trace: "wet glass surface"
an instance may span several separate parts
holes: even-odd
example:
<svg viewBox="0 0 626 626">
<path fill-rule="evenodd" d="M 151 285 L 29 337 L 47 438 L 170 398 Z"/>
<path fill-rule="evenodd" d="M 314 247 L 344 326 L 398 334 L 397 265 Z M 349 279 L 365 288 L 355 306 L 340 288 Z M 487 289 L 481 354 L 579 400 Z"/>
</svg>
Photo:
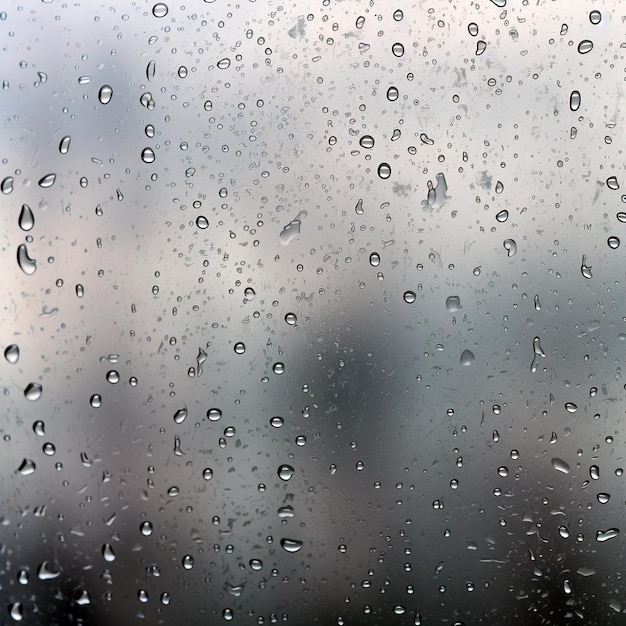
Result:
<svg viewBox="0 0 626 626">
<path fill-rule="evenodd" d="M 0 459 L 0 591 L 2 624 L 386 624 L 624 624 L 624 360 L 626 353 L 623 236 L 626 220 L 623 189 L 625 15 L 620 3 L 494 1 L 402 4 L 330 0 L 310 2 L 67 3 L 47 0 L 5 4 L 0 13 L 2 51 L 0 204 L 2 269 Z"/>
</svg>

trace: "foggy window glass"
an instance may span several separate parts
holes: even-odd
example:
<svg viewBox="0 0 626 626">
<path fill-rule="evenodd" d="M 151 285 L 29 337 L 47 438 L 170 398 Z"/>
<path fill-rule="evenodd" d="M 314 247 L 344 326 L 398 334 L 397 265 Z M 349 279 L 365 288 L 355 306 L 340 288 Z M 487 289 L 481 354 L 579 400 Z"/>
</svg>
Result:
<svg viewBox="0 0 626 626">
<path fill-rule="evenodd" d="M 115 2 L 7 1 L 0 9 L 1 212 L 0 435 L 0 623 L 112 625 L 134 624 L 451 625 L 626 624 L 624 557 L 624 362 L 626 355 L 623 233 L 626 221 L 623 164 L 626 5 L 619 2 L 510 0 L 403 2 L 379 0 Z"/>
</svg>

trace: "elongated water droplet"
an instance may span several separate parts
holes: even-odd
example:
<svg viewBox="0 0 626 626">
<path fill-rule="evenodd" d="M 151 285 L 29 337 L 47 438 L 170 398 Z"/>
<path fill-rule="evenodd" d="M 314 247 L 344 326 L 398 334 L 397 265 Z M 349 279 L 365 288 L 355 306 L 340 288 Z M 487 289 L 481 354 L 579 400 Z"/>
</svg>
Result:
<svg viewBox="0 0 626 626">
<path fill-rule="evenodd" d="M 98 98 L 100 102 L 104 105 L 108 104 L 111 100 L 113 95 L 113 90 L 110 85 L 104 84 L 100 89 L 98 94 Z"/>
<path fill-rule="evenodd" d="M 217 62 L 217 67 L 222 70 L 226 69 L 230 67 L 231 61 L 229 58 L 223 58 Z"/>
<path fill-rule="evenodd" d="M 31 382 L 27 385 L 24 391 L 24 395 L 26 399 L 32 402 L 39 400 L 42 394 L 43 390 L 42 386 L 38 383 Z"/>
<path fill-rule="evenodd" d="M 53 186 L 56 180 L 56 174 L 54 173 L 50 173 L 41 178 L 38 183 L 41 188 L 49 188 Z"/>
<path fill-rule="evenodd" d="M 148 64 L 146 70 L 146 76 L 149 81 L 151 81 L 154 79 L 155 75 L 156 68 L 156 64 L 155 60 L 151 60 Z"/>
<path fill-rule="evenodd" d="M 142 160 L 146 163 L 153 163 L 155 160 L 155 154 L 151 147 L 147 147 L 142 150 L 141 156 Z"/>
<path fill-rule="evenodd" d="M 566 404 L 565 402 L 565 409 L 570 413 L 574 413 L 576 412 L 578 407 L 577 406 L 576 404 L 571 402 L 567 402 Z"/>
<path fill-rule="evenodd" d="M 20 353 L 19 346 L 16 344 L 11 344 L 5 348 L 4 355 L 7 362 L 11 364 L 15 364 L 19 361 Z"/>
<path fill-rule="evenodd" d="M 476 56 L 482 55 L 486 49 L 487 45 L 485 41 L 481 40 L 477 42 L 476 49 L 476 53 L 475 51 Z"/>
<path fill-rule="evenodd" d="M 210 468 L 205 468 L 203 471 L 203 479 L 207 481 L 212 479 L 213 477 L 213 470 Z"/>
<path fill-rule="evenodd" d="M 283 538 L 280 542 L 282 548 L 286 551 L 292 553 L 298 552 L 303 546 L 303 541 L 287 538 Z"/>
<path fill-rule="evenodd" d="M 586 54 L 590 52 L 593 48 L 593 42 L 590 40 L 582 40 L 578 45 L 578 52 L 581 54 Z"/>
<path fill-rule="evenodd" d="M 373 251 L 370 255 L 369 260 L 370 264 L 372 267 L 376 267 L 380 265 L 380 257 L 378 253 Z"/>
<path fill-rule="evenodd" d="M 581 102 L 581 96 L 579 91 L 575 90 L 571 92 L 569 104 L 572 111 L 576 111 L 579 109 Z"/>
<path fill-rule="evenodd" d="M 517 251 L 517 245 L 514 239 L 505 239 L 503 243 L 504 248 L 507 250 L 507 254 L 510 258 L 511 257 L 515 255 Z"/>
<path fill-rule="evenodd" d="M 279 235 L 279 240 L 282 245 L 287 245 L 294 239 L 300 235 L 302 222 L 302 218 L 306 217 L 307 213 L 306 211 L 300 211 L 293 220 L 292 220 L 285 226 L 284 226 Z"/>
<path fill-rule="evenodd" d="M 586 257 L 584 254 L 582 257 L 581 269 L 581 273 L 585 278 L 590 279 L 592 278 L 592 270 L 591 272 L 592 267 L 591 265 L 587 265 L 586 261 Z"/>
<path fill-rule="evenodd" d="M 20 213 L 18 220 L 18 224 L 20 228 L 24 231 L 30 231 L 34 226 L 34 216 L 31 209 L 27 204 L 23 204 Z"/>
<path fill-rule="evenodd" d="M 182 560 L 183 567 L 187 570 L 191 570 L 192 569 L 194 564 L 194 560 L 192 556 L 190 555 L 185 555 Z"/>
<path fill-rule="evenodd" d="M 363 16 L 358 16 L 355 22 L 355 25 L 357 29 L 362 29 L 365 22 L 365 17 Z"/>
<path fill-rule="evenodd" d="M 596 534 L 596 540 L 599 542 L 604 542 L 614 538 L 619 534 L 619 529 L 615 528 L 612 528 L 605 531 L 598 530 Z"/>
<path fill-rule="evenodd" d="M 85 293 L 84 286 L 81 284 L 77 284 L 75 287 L 75 292 L 77 297 L 79 298 L 83 298 Z"/>
<path fill-rule="evenodd" d="M 557 457 L 551 459 L 551 463 L 554 469 L 562 473 L 566 474 L 570 473 L 570 467 L 568 463 L 561 459 Z"/>
<path fill-rule="evenodd" d="M 176 411 L 173 418 L 175 423 L 177 424 L 181 424 L 186 418 L 188 413 L 186 408 L 181 408 Z"/>
<path fill-rule="evenodd" d="M 502 182 L 501 181 L 497 181 L 495 188 L 495 192 L 496 194 L 500 194 L 503 192 L 504 188 L 504 186 Z"/>
<path fill-rule="evenodd" d="M 71 137 L 69 136 L 64 136 L 61 140 L 59 144 L 59 150 L 61 154 L 66 154 L 68 153 L 71 141 Z"/>
<path fill-rule="evenodd" d="M 116 556 L 112 546 L 108 543 L 104 543 L 102 547 L 102 553 L 105 560 L 105 561 L 109 562 L 113 562 L 116 558 Z"/>
</svg>

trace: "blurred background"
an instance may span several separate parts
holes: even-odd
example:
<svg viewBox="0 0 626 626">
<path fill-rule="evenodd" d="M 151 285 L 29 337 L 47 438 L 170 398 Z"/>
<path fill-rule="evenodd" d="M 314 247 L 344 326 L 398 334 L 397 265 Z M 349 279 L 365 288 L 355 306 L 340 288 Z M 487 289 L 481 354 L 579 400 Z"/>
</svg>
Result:
<svg viewBox="0 0 626 626">
<path fill-rule="evenodd" d="M 623 162 L 624 8 L 620 3 L 493 1 L 394 4 L 386 0 L 292 2 L 76 3 L 6 2 L 1 11 L 0 182 L 1 323 L 0 404 L 0 624 L 320 624 L 325 625 L 624 624 L 624 362 L 625 355 Z"/>
</svg>

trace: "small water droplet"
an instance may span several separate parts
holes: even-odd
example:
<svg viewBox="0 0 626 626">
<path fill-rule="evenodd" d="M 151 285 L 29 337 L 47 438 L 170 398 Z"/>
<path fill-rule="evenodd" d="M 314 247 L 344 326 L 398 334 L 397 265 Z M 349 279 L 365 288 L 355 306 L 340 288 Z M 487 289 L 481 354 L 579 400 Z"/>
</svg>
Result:
<svg viewBox="0 0 626 626">
<path fill-rule="evenodd" d="M 110 85 L 104 84 L 100 89 L 98 94 L 98 98 L 102 105 L 107 105 L 111 101 L 113 94 L 113 90 Z"/>
<path fill-rule="evenodd" d="M 504 248 L 507 250 L 507 256 L 511 257 L 515 255 L 517 251 L 517 245 L 514 239 L 505 239 L 503 243 Z"/>
<path fill-rule="evenodd" d="M 11 364 L 16 364 L 19 360 L 20 354 L 20 350 L 18 344 L 11 344 L 5 348 L 4 355 L 7 362 Z"/>
<path fill-rule="evenodd" d="M 152 523 L 148 521 L 145 521 L 140 524 L 140 531 L 142 535 L 147 537 L 151 535 L 153 531 L 153 527 Z"/>
<path fill-rule="evenodd" d="M 162 2 L 154 4 L 152 11 L 153 15 L 158 18 L 162 18 L 166 16 L 169 10 L 168 5 Z"/>
<path fill-rule="evenodd" d="M 69 136 L 64 136 L 61 140 L 59 144 L 59 150 L 61 154 L 67 154 L 69 150 L 71 141 L 71 137 Z"/>
<path fill-rule="evenodd" d="M 292 553 L 298 552 L 303 546 L 303 541 L 288 538 L 284 538 L 280 540 L 281 547 L 286 551 Z"/>
<path fill-rule="evenodd" d="M 207 481 L 212 479 L 213 475 L 213 470 L 210 468 L 205 468 L 203 471 L 203 479 Z"/>
<path fill-rule="evenodd" d="M 391 175 L 391 168 L 389 164 L 385 162 L 382 162 L 378 167 L 378 176 L 382 179 L 388 179 Z"/>
<path fill-rule="evenodd" d="M 586 54 L 590 52 L 593 48 L 593 42 L 590 40 L 582 40 L 578 45 L 578 52 L 581 54 Z"/>
<path fill-rule="evenodd" d="M 364 135 L 360 138 L 359 143 L 363 148 L 367 149 L 371 149 L 375 145 L 375 141 L 373 137 L 370 135 Z M 360 202 L 362 203 L 362 199 Z"/>
<path fill-rule="evenodd" d="M 461 355 L 460 360 L 461 365 L 465 366 L 469 366 L 474 362 L 475 358 L 473 352 L 467 349 L 463 351 Z"/>
<path fill-rule="evenodd" d="M 24 395 L 26 399 L 32 402 L 39 400 L 42 394 L 43 390 L 41 384 L 32 382 L 28 384 L 24 391 Z"/>
<path fill-rule="evenodd" d="M 551 459 L 551 463 L 554 469 L 562 473 L 569 474 L 570 472 L 570 467 L 568 463 L 561 459 L 557 457 Z"/>
<path fill-rule="evenodd" d="M 155 154 L 151 147 L 147 147 L 143 149 L 141 154 L 141 158 L 145 163 L 149 164 L 154 162 L 155 160 Z"/>
<path fill-rule="evenodd" d="M 277 473 L 280 479 L 284 481 L 287 481 L 291 479 L 295 471 L 293 467 L 287 464 L 282 464 L 278 469 Z"/>
</svg>

